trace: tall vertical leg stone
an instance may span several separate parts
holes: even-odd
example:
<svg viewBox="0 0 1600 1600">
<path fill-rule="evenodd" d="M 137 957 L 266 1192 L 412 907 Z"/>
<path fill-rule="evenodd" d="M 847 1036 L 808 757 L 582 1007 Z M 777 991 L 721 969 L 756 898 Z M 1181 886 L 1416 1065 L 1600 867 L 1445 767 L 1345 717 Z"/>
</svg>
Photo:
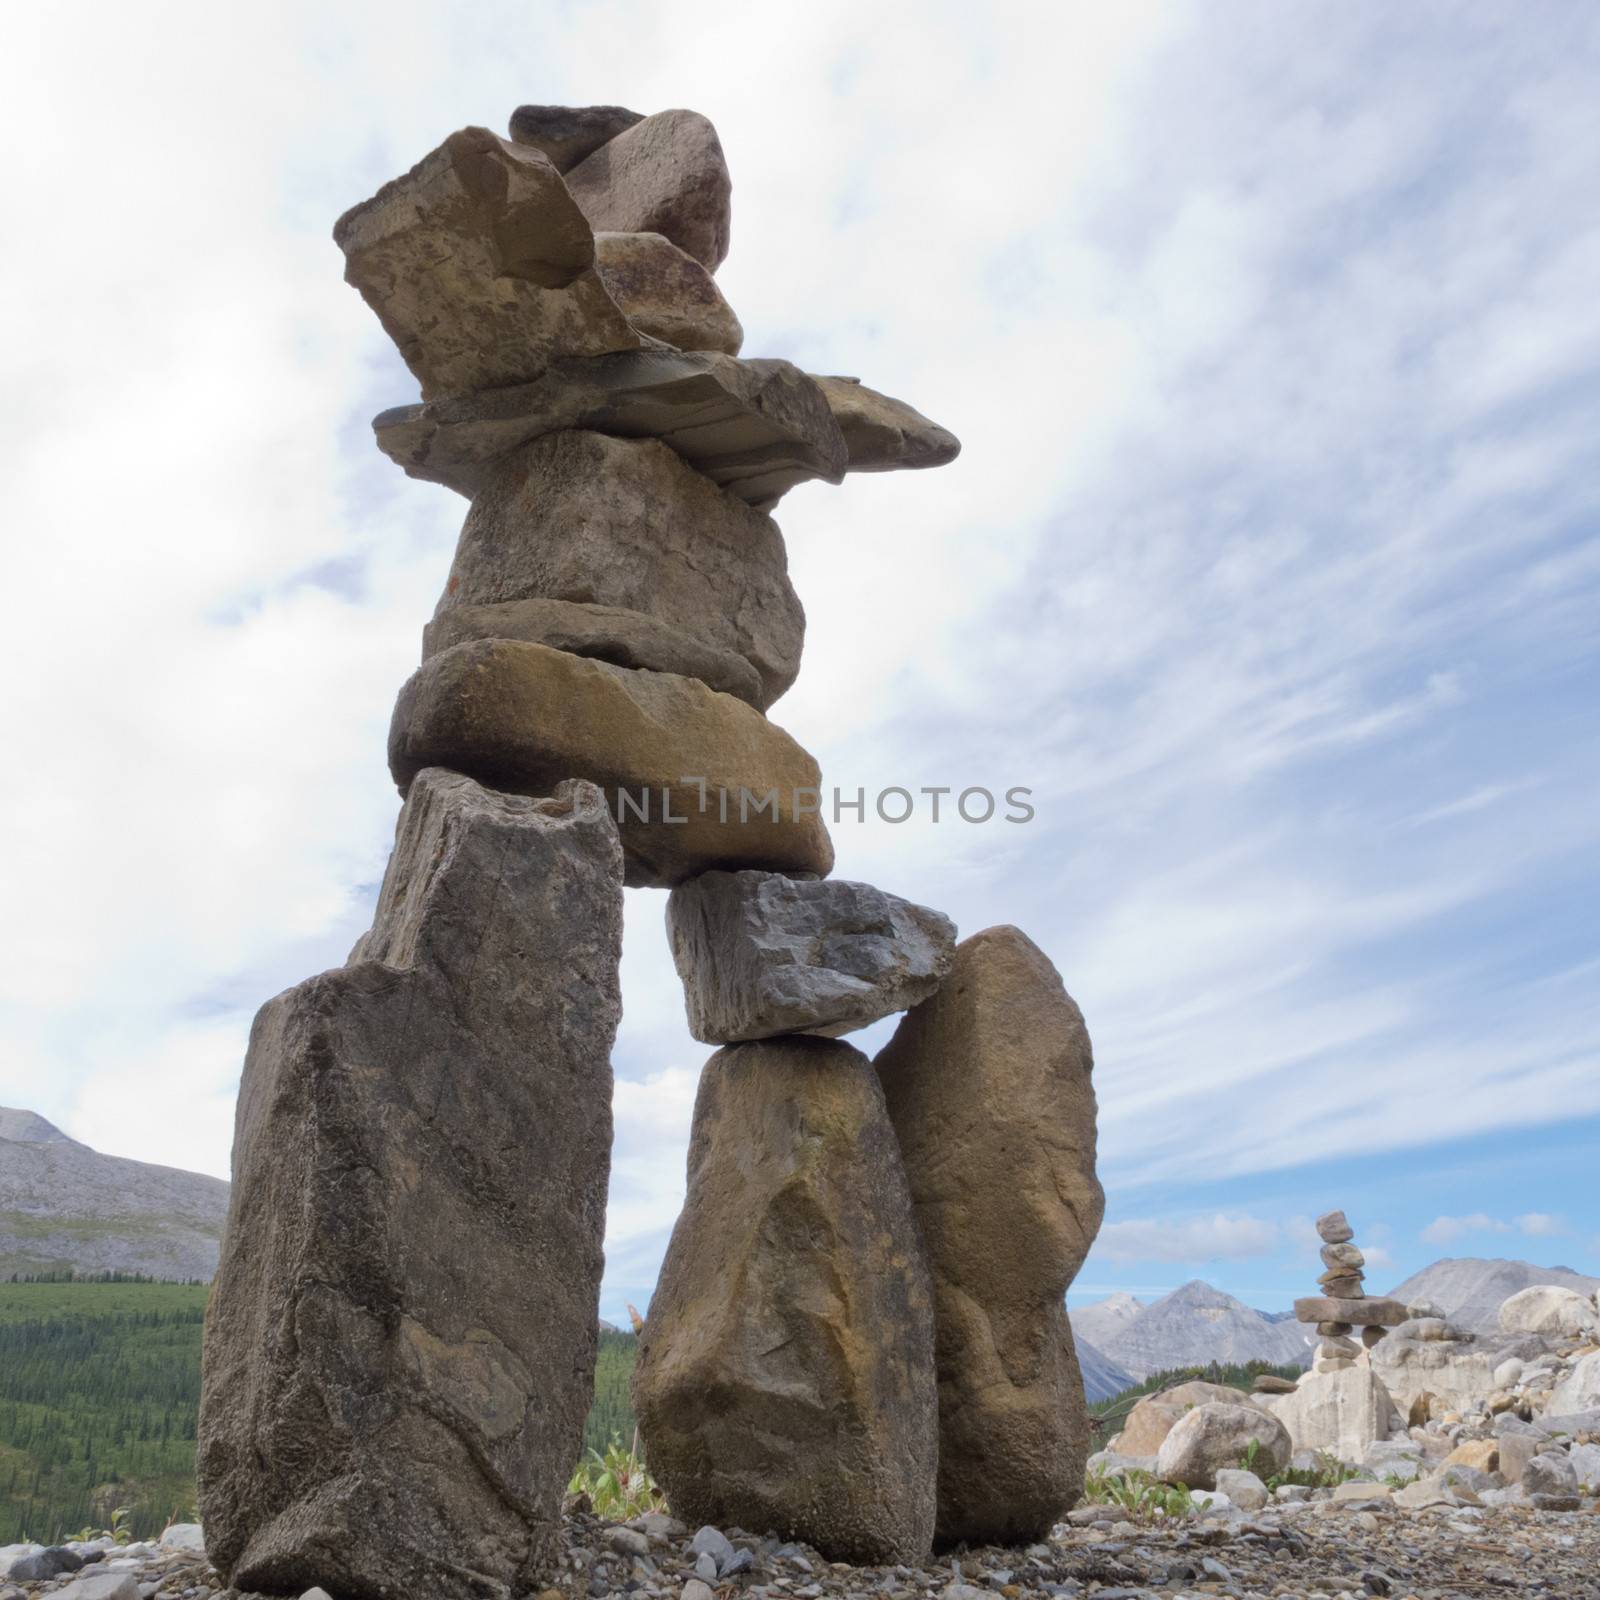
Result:
<svg viewBox="0 0 1600 1600">
<path fill-rule="evenodd" d="M 642 1335 L 632 1394 L 650 1467 L 679 1519 L 803 1538 L 836 1560 L 913 1561 L 927 1551 L 933 1534 L 937 1433 L 931 1293 L 903 1171 L 877 1079 L 865 1057 L 843 1042 L 788 1037 L 730 1046 L 713 1055 L 701 1079 L 689 1152 L 688 1191 Z"/>
<path fill-rule="evenodd" d="M 940 1425 L 937 1540 L 1019 1543 L 1043 1537 L 1081 1492 L 1087 1444 L 1086 1404 L 1063 1297 L 1098 1231 L 1105 1202 L 1095 1171 L 1096 1130 L 1090 1042 L 1080 1013 L 1045 955 L 1016 928 L 983 930 L 957 946 L 953 968 L 936 994 L 910 1011 L 876 1061 L 924 1238 L 935 1296 Z"/>
<path fill-rule="evenodd" d="M 566 782 L 548 799 L 499 795 L 458 774 L 431 768 L 412 781 L 373 927 L 344 967 L 310 979 L 266 1004 L 253 1027 L 237 1111 L 232 1209 L 206 1330 L 199 1454 L 201 1512 L 212 1562 L 238 1588 L 295 1595 L 317 1584 L 343 1597 L 495 1597 L 522 1594 L 548 1569 L 591 1395 L 611 1128 L 609 1055 L 618 1021 L 623 858 L 615 829 L 589 785 Z"/>
</svg>

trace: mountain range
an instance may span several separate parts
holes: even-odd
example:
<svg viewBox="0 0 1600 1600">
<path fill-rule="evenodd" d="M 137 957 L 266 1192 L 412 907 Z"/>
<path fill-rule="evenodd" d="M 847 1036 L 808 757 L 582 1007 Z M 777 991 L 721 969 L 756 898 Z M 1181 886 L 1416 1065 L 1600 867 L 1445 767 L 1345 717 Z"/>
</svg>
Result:
<svg viewBox="0 0 1600 1600">
<path fill-rule="evenodd" d="M 1498 1311 L 1502 1301 L 1530 1286 L 1550 1284 L 1567 1287 L 1590 1296 L 1600 1289 L 1600 1280 L 1561 1266 L 1546 1268 L 1511 1259 L 1446 1258 L 1427 1266 L 1392 1290 L 1393 1297 L 1412 1305 L 1427 1303 L 1438 1306 L 1449 1320 L 1474 1332 L 1496 1331 L 1498 1324 Z"/>
<path fill-rule="evenodd" d="M 209 1280 L 215 1273 L 228 1204 L 229 1184 L 213 1177 L 98 1153 L 31 1111 L 0 1108 L 0 1276 L 31 1275 L 63 1271 L 136 1273 L 168 1280 Z"/>
<path fill-rule="evenodd" d="M 1229 1364 L 1260 1360 L 1275 1365 L 1308 1365 L 1315 1334 L 1295 1321 L 1272 1318 L 1198 1279 L 1147 1305 L 1125 1292 L 1069 1312 L 1075 1335 L 1090 1346 L 1137 1381 L 1157 1372 L 1214 1362 Z"/>
</svg>

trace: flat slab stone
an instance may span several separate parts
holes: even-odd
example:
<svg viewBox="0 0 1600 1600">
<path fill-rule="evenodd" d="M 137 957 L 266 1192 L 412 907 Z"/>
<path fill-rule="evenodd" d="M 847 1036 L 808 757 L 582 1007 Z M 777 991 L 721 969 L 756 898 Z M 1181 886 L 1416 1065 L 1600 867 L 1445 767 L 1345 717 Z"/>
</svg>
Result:
<svg viewBox="0 0 1600 1600">
<path fill-rule="evenodd" d="M 738 655 L 760 680 L 756 703 L 763 711 L 789 688 L 799 672 L 804 635 L 804 611 L 789 579 L 783 537 L 773 520 L 722 491 L 659 441 L 621 439 L 590 431 L 568 430 L 542 436 L 503 458 L 488 472 L 465 520 L 436 618 L 443 619 L 455 608 L 538 598 L 598 604 L 640 612 L 714 650 Z"/>
<path fill-rule="evenodd" d="M 732 1046 L 713 1055 L 701 1078 L 690 1138 L 687 1191 L 642 1333 L 631 1393 L 651 1471 L 664 1487 L 674 1514 L 687 1523 L 758 1530 L 811 1543 L 831 1560 L 914 1563 L 926 1555 L 932 1537 L 938 1432 L 932 1299 L 907 1183 L 878 1082 L 866 1058 L 845 1043 L 812 1038 L 786 1038 Z"/>
<path fill-rule="evenodd" d="M 667 905 L 667 931 L 677 969 L 684 984 L 690 1031 L 703 1042 L 726 1043 L 802 1033 L 836 1038 L 926 999 L 936 989 L 953 962 L 955 927 L 948 917 L 863 883 L 834 879 L 804 883 L 771 872 L 708 872 L 674 889 Z"/>
<path fill-rule="evenodd" d="M 571 107 L 531 104 L 518 107 L 512 114 L 508 131 L 513 142 L 541 150 L 563 174 L 611 139 L 644 119 L 643 115 L 620 106 Z"/>
<path fill-rule="evenodd" d="M 596 269 L 593 232 L 552 162 L 538 150 L 505 142 L 481 127 L 455 132 L 411 170 L 341 216 L 333 235 L 346 257 L 346 280 L 360 291 L 418 379 L 424 399 L 526 381 L 558 359 L 637 349 L 646 342 L 607 293 Z"/>
<path fill-rule="evenodd" d="M 841 482 L 849 459 L 844 438 L 820 388 L 796 366 L 780 360 L 744 360 L 712 352 L 682 352 L 657 349 L 553 363 L 539 380 L 387 410 L 372 422 L 379 447 L 411 476 L 443 484 L 470 498 L 478 493 L 494 461 L 541 435 L 564 429 L 586 429 L 619 437 L 658 439 L 728 492 L 763 510 L 790 488 L 808 479 Z"/>
<path fill-rule="evenodd" d="M 601 232 L 595 236 L 597 269 L 608 293 L 635 328 L 678 349 L 692 351 L 714 351 L 737 356 L 743 341 L 743 327 L 707 269 L 661 234 Z"/>
<path fill-rule="evenodd" d="M 470 640 L 498 638 L 526 641 L 622 666 L 697 678 L 715 690 L 733 695 L 759 710 L 767 709 L 761 678 L 745 658 L 733 651 L 717 649 L 681 630 L 644 613 L 620 607 L 561 600 L 532 598 L 487 604 L 456 606 L 438 615 L 424 630 L 423 659 Z"/>
<path fill-rule="evenodd" d="M 1296 1320 L 1311 1323 L 1395 1327 L 1408 1320 L 1410 1315 L 1406 1306 L 1392 1299 L 1376 1298 L 1345 1299 L 1329 1297 L 1310 1297 L 1298 1299 L 1293 1303 Z"/>
<path fill-rule="evenodd" d="M 610 1052 L 619 1018 L 623 856 L 615 829 L 587 785 L 566 783 L 547 799 L 492 793 L 460 773 L 429 770 L 414 775 L 372 925 L 346 966 L 309 979 L 266 1003 L 253 1025 L 237 1111 L 230 1219 L 207 1315 L 198 1444 L 199 1500 L 208 1554 L 228 1582 L 251 1592 L 299 1595 L 314 1584 L 339 1595 L 429 1595 L 451 1600 L 505 1600 L 543 1588 L 559 1550 L 561 1504 L 591 1398 L 612 1121 Z"/>
<path fill-rule="evenodd" d="M 629 885 L 669 887 L 707 870 L 752 868 L 826 875 L 833 863 L 833 850 L 820 815 L 820 777 L 816 763 L 787 733 L 744 704 L 691 678 L 630 670 L 530 643 L 493 639 L 459 644 L 428 660 L 401 690 L 390 728 L 389 767 L 403 793 L 420 769 L 443 765 L 513 793 L 543 793 L 566 777 L 586 777 L 598 786 L 621 831 Z"/>
<path fill-rule="evenodd" d="M 960 440 L 904 402 L 874 390 L 852 377 L 815 377 L 845 438 L 848 455 L 847 472 L 870 472 L 923 469 L 947 465 L 960 453 Z"/>
<path fill-rule="evenodd" d="M 616 134 L 564 174 L 571 195 L 597 231 L 660 233 L 714 272 L 728 254 L 731 226 L 731 180 L 718 136 L 710 121 L 696 112 L 678 109 L 650 115 Z"/>
</svg>

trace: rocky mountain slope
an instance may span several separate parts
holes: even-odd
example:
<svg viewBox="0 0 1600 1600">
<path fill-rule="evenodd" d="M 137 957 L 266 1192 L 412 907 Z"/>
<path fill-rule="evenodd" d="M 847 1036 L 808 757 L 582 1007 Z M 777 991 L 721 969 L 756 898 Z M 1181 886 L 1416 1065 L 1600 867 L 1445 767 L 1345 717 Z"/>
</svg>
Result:
<svg viewBox="0 0 1600 1600">
<path fill-rule="evenodd" d="M 1111 1361 L 1139 1379 L 1159 1371 L 1212 1362 L 1235 1363 L 1262 1360 L 1278 1365 L 1305 1364 L 1311 1355 L 1307 1329 L 1294 1322 L 1277 1322 L 1198 1279 L 1144 1307 L 1125 1294 L 1072 1312 L 1072 1321 Z"/>
<path fill-rule="evenodd" d="M 1090 1404 L 1118 1395 L 1138 1381 L 1077 1332 L 1074 1318 L 1074 1339 L 1086 1397 Z"/>
<path fill-rule="evenodd" d="M 209 1279 L 215 1271 L 228 1204 L 229 1184 L 212 1177 L 97 1153 L 30 1111 L 0 1108 L 0 1277 L 72 1269 L 83 1273 L 117 1271 L 173 1280 Z"/>
<path fill-rule="evenodd" d="M 1590 1295 L 1600 1289 L 1600 1280 L 1560 1266 L 1545 1268 L 1524 1261 L 1501 1259 L 1445 1258 L 1412 1275 L 1392 1291 L 1393 1297 L 1408 1304 L 1430 1303 L 1438 1306 L 1451 1321 L 1474 1332 L 1494 1332 L 1500 1305 L 1511 1296 L 1533 1285 L 1557 1285 Z"/>
<path fill-rule="evenodd" d="M 1146 1306 L 1131 1293 L 1124 1291 L 1115 1293 L 1105 1299 L 1088 1304 L 1069 1308 L 1070 1319 L 1075 1335 L 1080 1341 L 1087 1340 L 1101 1352 L 1107 1351 Z"/>
</svg>

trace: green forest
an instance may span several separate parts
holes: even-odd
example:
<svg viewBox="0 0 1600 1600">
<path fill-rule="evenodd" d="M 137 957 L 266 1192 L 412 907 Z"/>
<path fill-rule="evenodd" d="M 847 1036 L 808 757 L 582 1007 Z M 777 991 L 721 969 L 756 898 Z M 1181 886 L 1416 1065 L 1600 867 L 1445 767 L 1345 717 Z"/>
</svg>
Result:
<svg viewBox="0 0 1600 1600">
<path fill-rule="evenodd" d="M 108 1526 L 113 1512 L 124 1509 L 134 1537 L 153 1535 L 169 1521 L 194 1517 L 194 1459 L 202 1328 L 207 1286 L 113 1277 L 0 1282 L 0 1545 L 28 1538 L 46 1541 Z M 584 1448 L 602 1450 L 612 1438 L 631 1444 L 635 1425 L 627 1391 L 638 1344 L 632 1333 L 601 1331 L 594 1403 L 585 1427 Z M 1194 1377 L 1247 1389 L 1261 1371 L 1296 1377 L 1298 1370 L 1257 1364 L 1199 1367 L 1159 1374 L 1092 1409 L 1108 1438 L 1140 1396 Z"/>
<path fill-rule="evenodd" d="M 42 1542 L 108 1526 L 113 1512 L 125 1508 L 134 1537 L 155 1534 L 170 1521 L 194 1517 L 194 1458 L 205 1285 L 160 1283 L 126 1277 L 76 1280 L 62 1277 L 0 1283 L 0 1545 L 31 1538 Z M 585 1429 L 584 1447 L 602 1449 L 614 1434 L 629 1443 L 635 1426 L 627 1395 L 637 1341 L 631 1334 L 601 1332 L 595 1403 Z"/>
</svg>

